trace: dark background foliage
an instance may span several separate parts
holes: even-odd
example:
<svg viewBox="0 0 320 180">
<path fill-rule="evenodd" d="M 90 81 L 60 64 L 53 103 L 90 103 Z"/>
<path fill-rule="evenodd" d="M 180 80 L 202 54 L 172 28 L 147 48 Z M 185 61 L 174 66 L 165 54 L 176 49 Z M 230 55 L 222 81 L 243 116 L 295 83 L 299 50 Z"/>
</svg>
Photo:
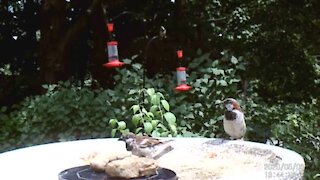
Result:
<svg viewBox="0 0 320 180">
<path fill-rule="evenodd" d="M 306 178 L 317 178 L 319 174 L 319 119 L 320 67 L 319 63 L 320 29 L 320 2 L 316 0 L 273 1 L 235 0 L 178 0 L 174 1 L 140 0 L 121 0 L 117 1 L 105 0 L 69 0 L 65 1 L 51 0 L 24 0 L 16 1 L 0 0 L 0 7 L 0 131 L 1 151 L 47 142 L 104 137 L 109 137 L 112 129 L 109 125 L 110 117 L 129 124 L 132 117 L 130 107 L 140 101 L 139 97 L 131 94 L 129 90 L 137 91 L 142 88 L 142 69 L 146 69 L 147 75 L 145 87 L 154 88 L 163 94 L 170 104 L 170 110 L 176 115 L 178 136 L 225 137 L 221 124 L 223 110 L 219 104 L 224 98 L 232 96 L 240 100 L 246 114 L 248 126 L 247 140 L 273 144 L 292 149 L 303 155 L 307 164 Z M 107 35 L 105 24 L 111 21 L 115 23 L 114 37 L 119 43 L 119 56 L 127 62 L 125 68 L 118 70 L 106 69 L 101 66 L 107 61 L 105 43 L 111 38 Z M 184 58 L 182 64 L 188 67 L 189 76 L 188 80 L 193 89 L 186 94 L 176 93 L 172 90 L 176 84 L 174 72 L 179 63 L 174 52 L 180 48 L 184 50 Z M 147 42 L 159 33 L 160 25 L 167 29 L 167 39 L 154 39 L 146 49 Z"/>
</svg>

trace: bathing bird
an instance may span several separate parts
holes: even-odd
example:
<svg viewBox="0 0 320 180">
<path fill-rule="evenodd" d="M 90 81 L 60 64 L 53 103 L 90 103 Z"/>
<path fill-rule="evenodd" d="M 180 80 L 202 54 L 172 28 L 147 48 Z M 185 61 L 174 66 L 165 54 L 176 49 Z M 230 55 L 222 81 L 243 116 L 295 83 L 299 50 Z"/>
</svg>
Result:
<svg viewBox="0 0 320 180">
<path fill-rule="evenodd" d="M 156 159 L 160 158 L 160 157 L 174 149 L 173 148 L 173 147 L 167 143 L 174 140 L 169 140 L 163 141 L 159 139 L 147 136 L 137 135 L 133 133 L 129 132 L 124 134 L 118 139 L 125 142 L 127 150 L 132 152 L 132 154 L 142 157 L 146 157 Z"/>
</svg>

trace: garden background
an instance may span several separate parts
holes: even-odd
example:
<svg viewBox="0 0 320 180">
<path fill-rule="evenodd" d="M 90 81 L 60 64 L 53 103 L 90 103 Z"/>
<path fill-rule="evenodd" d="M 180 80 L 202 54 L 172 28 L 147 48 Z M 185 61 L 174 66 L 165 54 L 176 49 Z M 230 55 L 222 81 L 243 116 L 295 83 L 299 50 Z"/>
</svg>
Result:
<svg viewBox="0 0 320 180">
<path fill-rule="evenodd" d="M 0 152 L 33 145 L 52 142 L 116 136 L 123 131 L 130 131 L 158 136 L 192 137 L 197 136 L 224 138 L 225 134 L 222 127 L 223 112 L 221 101 L 227 97 L 233 97 L 239 100 L 245 113 L 248 129 L 246 140 L 266 143 L 291 149 L 301 154 L 306 162 L 305 179 L 316 179 L 320 177 L 320 133 L 319 129 L 320 113 L 320 53 L 320 0 L 205 0 L 201 1 L 191 0 L 134 0 L 65 0 L 20 0 L 16 1 L 0 0 Z M 106 43 L 110 38 L 106 29 L 106 22 L 114 22 L 114 37 L 118 42 L 119 56 L 126 65 L 119 69 L 106 69 L 101 65 L 108 61 L 105 49 Z M 181 64 L 188 68 L 188 83 L 193 87 L 189 92 L 177 93 L 174 89 L 176 85 L 175 70 L 179 63 L 175 53 L 179 48 L 185 52 Z M 149 40 L 158 35 L 160 26 L 166 27 L 166 39 L 159 38 L 152 41 L 146 49 Z M 143 83 L 144 69 L 146 72 L 145 83 Z"/>
</svg>

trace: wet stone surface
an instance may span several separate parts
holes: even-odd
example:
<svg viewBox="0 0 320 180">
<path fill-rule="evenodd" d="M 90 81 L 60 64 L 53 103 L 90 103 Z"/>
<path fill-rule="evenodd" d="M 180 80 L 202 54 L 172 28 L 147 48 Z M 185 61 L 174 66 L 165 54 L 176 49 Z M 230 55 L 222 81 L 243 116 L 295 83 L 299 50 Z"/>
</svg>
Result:
<svg viewBox="0 0 320 180">
<path fill-rule="evenodd" d="M 175 149 L 159 159 L 160 166 L 174 170 L 180 179 L 253 179 L 302 179 L 304 168 L 304 164 L 303 159 L 300 159 L 300 155 L 288 150 L 263 144 L 243 141 L 230 141 L 219 139 L 202 139 L 194 140 L 189 140 L 173 141 L 171 144 Z M 286 168 L 288 169 L 280 168 L 289 165 L 296 165 L 296 167 Z M 297 155 L 297 158 L 290 158 Z"/>
</svg>

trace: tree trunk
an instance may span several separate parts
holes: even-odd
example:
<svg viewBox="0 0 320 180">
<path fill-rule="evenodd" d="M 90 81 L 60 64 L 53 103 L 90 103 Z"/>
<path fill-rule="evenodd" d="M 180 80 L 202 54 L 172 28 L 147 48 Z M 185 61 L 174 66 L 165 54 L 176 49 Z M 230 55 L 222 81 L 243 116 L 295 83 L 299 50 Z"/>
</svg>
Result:
<svg viewBox="0 0 320 180">
<path fill-rule="evenodd" d="M 79 37 L 83 37 L 85 33 L 89 34 L 90 26 L 90 20 L 98 11 L 102 11 L 101 6 L 101 0 L 92 0 L 90 6 L 72 23 L 67 20 L 67 2 L 58 0 L 46 0 L 42 2 L 41 14 L 41 28 L 40 51 L 40 76 L 42 84 L 50 84 L 69 79 L 72 75 L 73 69 L 75 65 L 74 63 L 78 63 L 77 59 L 72 60 L 72 58 L 80 58 L 79 56 L 75 56 L 71 53 L 76 53 L 74 47 L 88 47 L 87 41 L 79 40 Z M 97 44 L 98 47 L 93 48 L 101 50 L 101 46 L 105 44 Z M 99 38 L 103 39 L 106 37 L 101 37 Z M 78 61 L 82 63 L 86 61 Z M 89 53 L 89 48 L 86 49 Z M 87 58 L 85 57 L 80 57 L 81 58 Z"/>
</svg>

